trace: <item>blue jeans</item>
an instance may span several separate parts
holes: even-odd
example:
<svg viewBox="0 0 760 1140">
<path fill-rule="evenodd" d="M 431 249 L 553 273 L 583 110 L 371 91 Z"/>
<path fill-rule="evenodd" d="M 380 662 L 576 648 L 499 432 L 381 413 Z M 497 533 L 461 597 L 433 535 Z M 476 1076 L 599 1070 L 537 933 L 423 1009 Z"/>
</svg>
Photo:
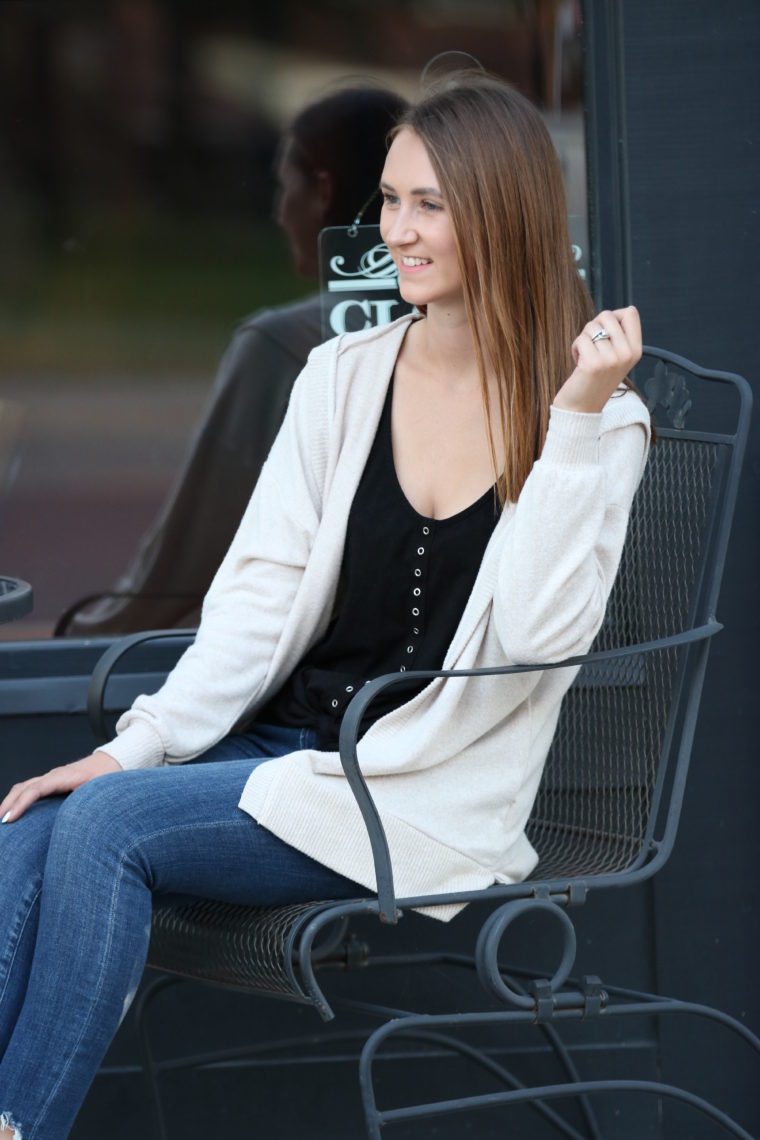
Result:
<svg viewBox="0 0 760 1140">
<path fill-rule="evenodd" d="M 39 801 L 17 821 L 0 827 L 0 966 L 0 1114 L 7 1114 L 26 1140 L 56 1140 L 66 1137 L 105 1052 L 136 992 L 147 956 L 153 895 L 188 895 L 259 905 L 367 895 L 367 890 L 319 864 L 268 832 L 237 806 L 250 771 L 267 759 L 317 744 L 313 731 L 256 725 L 248 734 L 228 738 L 189 764 L 103 775 L 81 786 L 69 796 Z"/>
</svg>

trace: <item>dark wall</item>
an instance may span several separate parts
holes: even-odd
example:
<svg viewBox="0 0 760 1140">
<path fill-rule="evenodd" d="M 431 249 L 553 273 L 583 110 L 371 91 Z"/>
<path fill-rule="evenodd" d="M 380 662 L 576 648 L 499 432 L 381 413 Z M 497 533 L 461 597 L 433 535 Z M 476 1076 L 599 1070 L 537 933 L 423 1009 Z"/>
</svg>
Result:
<svg viewBox="0 0 760 1140">
<path fill-rule="evenodd" d="M 760 278 L 760 5 L 756 0 L 664 0 L 589 0 L 586 12 L 592 182 L 596 204 L 594 251 L 600 302 L 609 307 L 633 301 L 640 309 L 646 342 L 667 347 L 705 365 L 745 374 L 760 399 L 760 366 L 757 349 Z M 760 710 L 757 658 L 760 627 L 758 602 L 760 466 L 760 421 L 755 414 L 718 612 L 726 628 L 713 644 L 679 839 L 672 860 L 653 888 L 655 942 L 653 949 L 658 988 L 688 998 L 712 1002 L 760 1029 L 756 960 L 760 921 L 757 892 Z M 760 1097 L 756 1083 L 756 1062 L 710 1035 L 666 1029 L 663 1052 L 677 1074 L 696 1079 L 723 1104 L 744 1105 L 743 1122 L 756 1134 L 760 1127 Z"/>
</svg>

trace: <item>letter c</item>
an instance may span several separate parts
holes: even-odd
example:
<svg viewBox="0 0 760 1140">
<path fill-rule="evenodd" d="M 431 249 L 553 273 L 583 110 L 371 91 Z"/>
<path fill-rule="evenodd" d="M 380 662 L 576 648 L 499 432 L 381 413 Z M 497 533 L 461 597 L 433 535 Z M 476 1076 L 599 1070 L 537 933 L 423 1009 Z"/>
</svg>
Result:
<svg viewBox="0 0 760 1140">
<path fill-rule="evenodd" d="M 370 304 L 368 300 L 363 300 L 351 299 L 340 302 L 331 309 L 329 317 L 329 324 L 334 333 L 338 335 L 346 332 L 346 313 L 353 306 L 358 306 L 365 315 L 366 319 L 362 327 L 366 329 L 371 327 L 371 315 Z"/>
</svg>

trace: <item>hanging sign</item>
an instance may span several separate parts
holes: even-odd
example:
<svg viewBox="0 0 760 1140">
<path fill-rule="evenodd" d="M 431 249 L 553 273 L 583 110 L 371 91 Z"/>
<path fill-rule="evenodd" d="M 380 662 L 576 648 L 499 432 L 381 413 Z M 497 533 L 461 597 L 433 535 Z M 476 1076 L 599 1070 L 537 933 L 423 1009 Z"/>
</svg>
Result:
<svg viewBox="0 0 760 1140">
<path fill-rule="evenodd" d="M 322 326 L 323 336 L 327 338 L 346 332 L 356 331 L 385 324 L 412 310 L 412 306 L 401 298 L 398 286 L 398 274 L 390 253 L 380 237 L 380 228 L 376 224 L 344 227 L 327 227 L 319 234 L 319 254 Z"/>
<path fill-rule="evenodd" d="M 590 281 L 588 255 L 588 219 L 584 216 L 570 214 L 568 218 L 569 230 L 572 246 L 573 257 L 580 277 L 590 287 Z"/>
</svg>

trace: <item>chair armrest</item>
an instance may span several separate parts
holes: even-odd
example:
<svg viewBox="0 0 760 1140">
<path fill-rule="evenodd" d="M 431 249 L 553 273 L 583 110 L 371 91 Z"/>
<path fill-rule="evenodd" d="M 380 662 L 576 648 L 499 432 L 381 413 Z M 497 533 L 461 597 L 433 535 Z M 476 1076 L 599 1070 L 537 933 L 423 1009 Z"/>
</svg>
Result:
<svg viewBox="0 0 760 1140">
<path fill-rule="evenodd" d="M 96 663 L 88 686 L 86 702 L 87 715 L 97 743 L 103 745 L 112 735 L 106 724 L 105 718 L 104 701 L 107 684 L 116 664 L 129 652 L 136 647 L 151 641 L 173 639 L 187 639 L 188 645 L 194 638 L 197 631 L 193 629 L 170 629 L 164 630 L 143 631 L 121 638 L 110 646 Z"/>
<path fill-rule="evenodd" d="M 387 923 L 395 923 L 398 919 L 393 882 L 392 866 L 387 840 L 380 817 L 359 765 L 357 753 L 358 734 L 363 716 L 370 703 L 382 692 L 396 684 L 417 680 L 431 680 L 438 677 L 464 677 L 510 675 L 588 665 L 705 641 L 723 628 L 722 623 L 712 620 L 706 624 L 660 639 L 568 658 L 558 662 L 460 670 L 410 670 L 383 675 L 365 684 L 351 700 L 344 715 L 339 734 L 339 754 L 344 773 L 361 812 L 370 841 L 375 867 L 380 920 Z"/>
<path fill-rule="evenodd" d="M 439 677 L 510 675 L 588 665 L 700 642 L 712 637 L 724 627 L 715 619 L 706 624 L 660 639 L 568 658 L 558 662 L 461 670 L 411 670 L 383 675 L 365 684 L 351 700 L 344 715 L 339 734 L 339 754 L 345 776 L 361 812 L 370 841 L 375 868 L 380 919 L 388 923 L 396 923 L 398 916 L 395 900 L 391 859 L 387 841 L 380 817 L 359 765 L 357 751 L 359 729 L 366 709 L 379 694 L 396 684 L 417 680 L 430 680 Z M 87 712 L 97 743 L 105 743 L 110 736 L 103 707 L 106 686 L 116 664 L 133 648 L 151 641 L 186 638 L 189 644 L 197 630 L 170 629 L 140 632 L 120 639 L 110 646 L 96 664 L 87 691 Z"/>
</svg>

